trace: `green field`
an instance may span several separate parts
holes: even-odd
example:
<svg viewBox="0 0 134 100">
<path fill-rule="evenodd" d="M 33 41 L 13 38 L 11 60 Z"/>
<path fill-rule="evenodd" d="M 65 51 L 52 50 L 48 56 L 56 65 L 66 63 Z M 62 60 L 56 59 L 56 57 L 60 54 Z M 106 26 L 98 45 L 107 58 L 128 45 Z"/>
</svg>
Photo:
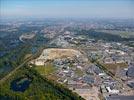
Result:
<svg viewBox="0 0 134 100">
<path fill-rule="evenodd" d="M 84 74 L 84 72 L 80 69 L 77 68 L 75 71 L 75 73 L 79 76 L 83 76 Z"/>
<path fill-rule="evenodd" d="M 35 69 L 42 75 L 49 75 L 55 71 L 57 69 L 51 64 L 49 63 L 43 66 L 36 66 Z"/>
</svg>

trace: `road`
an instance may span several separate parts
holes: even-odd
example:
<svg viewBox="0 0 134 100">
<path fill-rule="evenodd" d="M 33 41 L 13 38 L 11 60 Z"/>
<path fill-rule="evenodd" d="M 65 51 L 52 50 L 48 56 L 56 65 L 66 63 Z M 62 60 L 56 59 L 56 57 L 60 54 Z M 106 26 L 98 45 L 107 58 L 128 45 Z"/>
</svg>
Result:
<svg viewBox="0 0 134 100">
<path fill-rule="evenodd" d="M 104 69 L 102 70 L 114 79 L 114 80 L 119 81 L 117 82 L 121 85 L 119 86 L 123 86 L 121 87 L 125 89 L 125 91 L 122 91 L 122 94 L 129 94 L 129 91 L 131 94 L 131 90 L 130 92 L 131 88 L 127 86 L 128 85 L 124 83 L 121 79 L 116 77 L 115 75 L 111 74 L 111 72 L 106 68 L 98 62 L 94 62 L 96 65 L 102 69 Z"/>
<path fill-rule="evenodd" d="M 33 59 L 39 56 L 41 52 L 44 48 L 40 48 L 38 52 L 36 54 L 32 55 L 25 60 L 24 61 L 23 63 L 22 63 L 8 74 L 0 80 L 0 84 L 1 84 L 5 81 L 11 76 L 14 74 L 12 73 L 14 73 L 19 69 L 25 65 L 27 63 Z"/>
<path fill-rule="evenodd" d="M 13 70 L 3 78 L 0 80 L 0 84 L 7 80 L 10 76 L 23 66 L 33 58 L 33 56 L 31 56 L 27 59 L 21 64 Z"/>
<path fill-rule="evenodd" d="M 0 80 L 0 84 L 1 84 L 5 81 L 11 76 L 14 74 L 12 73 L 14 73 L 19 69 L 25 65 L 27 63 L 33 59 L 38 57 L 39 56 L 41 52 L 44 48 L 40 48 L 38 52 L 36 54 L 29 57 L 21 64 L 17 67 L 4 77 Z M 54 37 L 53 39 L 57 37 L 63 33 L 61 32 L 64 32 L 65 27 L 63 27 L 60 31 L 59 29 L 59 34 Z M 48 43 L 50 42 L 49 40 Z"/>
</svg>

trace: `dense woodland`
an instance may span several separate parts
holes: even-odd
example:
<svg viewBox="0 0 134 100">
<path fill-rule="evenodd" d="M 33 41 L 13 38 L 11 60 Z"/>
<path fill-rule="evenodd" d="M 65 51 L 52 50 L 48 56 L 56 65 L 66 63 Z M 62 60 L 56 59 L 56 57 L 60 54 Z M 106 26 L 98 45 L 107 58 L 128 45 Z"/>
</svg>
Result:
<svg viewBox="0 0 134 100">
<path fill-rule="evenodd" d="M 3 83 L 0 84 L 0 94 L 1 100 L 15 100 L 13 99 L 22 100 L 26 99 L 31 100 L 83 100 L 83 98 L 82 98 L 76 94 L 69 90 L 63 86 L 58 84 L 55 82 L 49 80 L 43 77 L 33 69 L 29 69 L 29 68 L 25 66 L 20 69 L 15 73 L 7 80 Z M 32 80 L 32 81 L 29 87 L 23 92 L 18 92 L 11 90 L 11 82 L 16 79 L 22 77 L 24 77 L 27 76 L 33 79 Z"/>
<path fill-rule="evenodd" d="M 100 40 L 111 41 L 117 42 L 126 41 L 130 41 L 134 40 L 133 36 L 132 38 L 122 38 L 121 36 L 107 33 L 101 32 L 97 32 L 94 30 L 77 30 L 77 35 L 84 35 L 90 38 L 93 38 L 97 40 L 102 39 Z"/>
</svg>

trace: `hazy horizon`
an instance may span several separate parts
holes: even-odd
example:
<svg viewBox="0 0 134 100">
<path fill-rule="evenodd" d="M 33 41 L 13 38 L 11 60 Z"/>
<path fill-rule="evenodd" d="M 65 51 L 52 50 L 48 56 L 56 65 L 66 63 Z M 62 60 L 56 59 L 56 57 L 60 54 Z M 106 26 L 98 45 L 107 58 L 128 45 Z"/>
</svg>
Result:
<svg viewBox="0 0 134 100">
<path fill-rule="evenodd" d="M 1 18 L 50 18 L 48 17 L 53 18 L 90 18 L 134 18 L 134 10 L 133 12 L 134 6 L 134 1 L 132 0 L 43 0 L 21 0 L 0 0 L 0 14 Z"/>
</svg>

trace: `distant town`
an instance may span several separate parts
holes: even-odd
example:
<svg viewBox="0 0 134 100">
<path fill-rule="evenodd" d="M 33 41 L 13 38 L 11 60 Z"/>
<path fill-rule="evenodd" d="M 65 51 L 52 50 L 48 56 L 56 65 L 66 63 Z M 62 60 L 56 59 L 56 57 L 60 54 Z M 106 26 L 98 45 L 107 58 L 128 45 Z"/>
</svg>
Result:
<svg viewBox="0 0 134 100">
<path fill-rule="evenodd" d="M 41 80 L 45 79 L 46 81 L 50 80 L 52 83 L 60 85 L 67 89 L 67 91 L 71 91 L 76 97 L 80 97 L 85 100 L 134 100 L 134 20 L 128 19 L 120 20 L 122 19 L 46 19 L 38 20 L 32 19 L 34 20 L 26 20 L 28 21 L 20 20 L 15 21 L 5 20 L 1 21 L 0 26 L 0 80 L 0 88 L 4 90 L 0 91 L 1 98 L 12 97 L 10 94 L 12 94 L 13 98 L 22 97 L 21 94 L 28 98 L 30 96 L 31 98 L 40 94 L 33 92 L 32 87 L 40 86 L 39 88 L 46 87 L 43 83 L 41 85 Z M 41 91 L 37 89 L 39 93 L 41 92 L 40 96 L 44 97 L 43 96 L 45 93 L 45 89 Z M 39 79 L 40 79 L 37 84 L 34 80 Z M 62 100 L 60 96 L 55 100 Z M 66 99 L 69 100 L 80 100 L 78 99 Z M 54 96 L 57 96 L 56 92 L 54 92 Z M 59 94 L 61 90 L 57 90 L 59 92 Z M 49 90 L 49 92 L 53 90 Z"/>
</svg>

